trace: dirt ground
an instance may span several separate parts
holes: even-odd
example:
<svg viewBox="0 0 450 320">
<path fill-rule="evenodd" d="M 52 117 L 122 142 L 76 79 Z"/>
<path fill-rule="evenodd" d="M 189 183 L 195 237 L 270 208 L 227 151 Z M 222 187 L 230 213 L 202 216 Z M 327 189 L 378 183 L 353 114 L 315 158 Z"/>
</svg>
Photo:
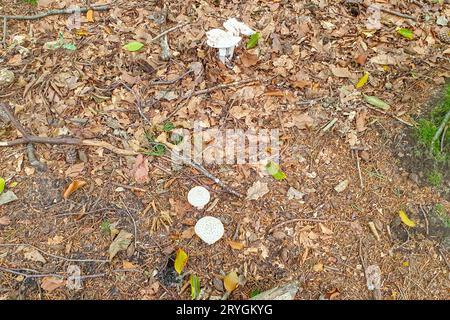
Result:
<svg viewBox="0 0 450 320">
<path fill-rule="evenodd" d="M 295 299 L 373 299 L 373 293 L 367 289 L 364 269 L 377 264 L 381 271 L 381 298 L 388 300 L 421 299 L 448 299 L 450 291 L 449 254 L 449 228 L 441 227 L 433 214 L 438 203 L 450 212 L 449 196 L 413 178 L 412 173 L 420 174 L 408 161 L 412 127 L 450 75 L 448 31 L 438 17 L 450 17 L 449 5 L 415 1 L 376 1 L 388 9 L 418 18 L 414 20 L 381 12 L 381 30 L 369 30 L 366 25 L 369 18 L 365 5 L 341 1 L 167 1 L 168 17 L 163 28 L 147 16 L 162 10 L 163 1 L 115 1 L 110 11 L 94 12 L 94 23 L 82 16 L 81 29 L 68 31 L 67 16 L 57 15 L 29 21 L 8 20 L 7 46 L 0 50 L 0 69 L 6 68 L 14 73 L 15 81 L 0 88 L 0 102 L 9 104 L 22 125 L 35 135 L 50 137 L 67 136 L 100 140 L 122 149 L 136 151 L 146 146 L 145 132 L 154 128 L 179 107 L 170 120 L 175 127 L 191 129 L 193 120 L 202 120 L 211 127 L 280 129 L 281 135 L 280 167 L 288 178 L 279 182 L 252 165 L 204 165 L 207 169 L 244 197 L 233 196 L 189 165 L 175 171 L 168 157 L 148 156 L 148 175 L 145 182 L 136 182 L 136 156 L 123 156 L 101 147 L 35 144 L 35 156 L 47 168 L 42 171 L 30 164 L 25 144 L 0 148 L 0 173 L 19 200 L 0 206 L 0 299 L 190 299 L 189 274 L 200 277 L 201 299 L 218 299 L 224 295 L 223 276 L 235 270 L 241 279 L 228 299 L 248 299 L 253 293 L 298 280 L 300 287 Z M 231 16 L 240 19 L 263 35 L 255 49 L 246 50 L 244 40 L 236 50 L 232 67 L 218 63 L 216 49 L 207 47 L 205 32 L 220 25 Z M 192 231 L 197 220 L 207 214 L 219 218 L 224 224 L 225 234 L 219 242 L 208 246 Z M 0 14 L 25 15 L 85 2 L 45 0 L 38 6 L 0 1 Z M 211 200 L 204 210 L 194 209 L 187 201 L 187 192 L 199 183 L 211 190 Z M 112 228 L 133 233 L 131 244 L 109 261 Z M 162 31 L 183 22 L 189 23 L 167 34 L 172 59 L 162 61 L 160 41 L 149 41 Z M 190 257 L 181 277 L 173 271 L 174 252 L 181 247 Z M 57 40 L 60 31 L 66 41 L 76 44 L 75 51 L 44 49 L 45 42 Z M 81 269 L 82 287 L 76 291 L 65 286 L 71 265 Z M 258 200 L 247 200 L 245 194 L 256 181 L 267 183 L 269 191 Z M 196 62 L 200 62 L 204 71 L 197 77 L 192 71 L 177 82 L 158 86 L 153 81 L 177 79 Z M 22 136 L 11 123 L 0 128 L 1 141 L 10 141 Z M 391 106 L 386 112 L 366 103 L 362 95 L 379 97 Z M 66 199 L 62 193 L 73 180 L 88 182 Z M 196 94 L 191 92 L 252 78 L 258 80 Z M 128 52 L 121 47 L 133 39 L 146 44 L 139 52 Z M 415 30 L 413 40 L 405 39 L 395 30 L 399 27 Z M 399 211 L 404 210 L 417 227 L 408 227 L 400 221 Z M 367 83 L 357 90 L 354 86 L 366 71 L 371 74 Z M 304 194 L 301 199 L 287 197 L 290 187 Z M 340 193 L 334 188 L 346 179 L 349 183 Z M 172 101 L 160 97 L 168 92 L 176 95 Z M 149 125 L 140 112 L 154 124 Z M 335 118 L 333 126 L 323 130 Z"/>
</svg>

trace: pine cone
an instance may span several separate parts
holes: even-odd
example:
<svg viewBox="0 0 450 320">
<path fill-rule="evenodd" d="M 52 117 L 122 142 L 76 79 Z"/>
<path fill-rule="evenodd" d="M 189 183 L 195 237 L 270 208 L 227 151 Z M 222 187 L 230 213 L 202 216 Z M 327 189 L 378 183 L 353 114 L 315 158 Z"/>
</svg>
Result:
<svg viewBox="0 0 450 320">
<path fill-rule="evenodd" d="M 70 147 L 65 154 L 65 159 L 68 164 L 74 164 L 76 163 L 78 158 L 77 155 L 77 151 L 74 147 Z"/>
<path fill-rule="evenodd" d="M 450 44 L 450 29 L 448 28 L 443 28 L 437 32 L 437 36 L 440 41 L 447 44 Z"/>
</svg>

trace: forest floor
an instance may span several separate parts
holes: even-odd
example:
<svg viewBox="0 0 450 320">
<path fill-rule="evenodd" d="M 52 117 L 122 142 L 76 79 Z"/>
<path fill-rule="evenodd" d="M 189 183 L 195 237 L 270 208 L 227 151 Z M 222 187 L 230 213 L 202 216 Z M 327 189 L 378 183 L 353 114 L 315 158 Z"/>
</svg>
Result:
<svg viewBox="0 0 450 320">
<path fill-rule="evenodd" d="M 300 284 L 296 299 L 372 299 L 374 293 L 368 290 L 365 271 L 371 264 L 380 267 L 381 282 L 379 292 L 382 299 L 448 299 L 450 291 L 450 218 L 449 178 L 445 173 L 439 184 L 431 185 L 427 169 L 418 158 L 415 129 L 420 118 L 426 116 L 439 98 L 450 72 L 449 6 L 437 1 L 375 1 L 383 7 L 379 30 L 366 25 L 374 15 L 366 8 L 370 1 L 210 1 L 166 1 L 167 20 L 158 25 L 154 18 L 163 8 L 164 1 L 114 1 L 109 10 L 82 14 L 80 27 L 68 30 L 69 15 L 55 15 L 33 20 L 8 19 L 4 48 L 0 48 L 0 70 L 12 71 L 14 79 L 0 81 L 0 103 L 7 103 L 27 132 L 44 137 L 75 137 L 106 142 L 131 154 L 124 156 L 105 146 L 34 144 L 36 160 L 30 161 L 25 143 L 0 148 L 0 176 L 7 181 L 3 194 L 12 190 L 18 200 L 0 205 L 0 299 L 191 299 L 190 274 L 200 279 L 201 299 L 217 299 L 225 296 L 224 276 L 235 270 L 240 282 L 228 299 L 246 299 L 258 292 L 295 281 Z M 191 166 L 174 169 L 169 156 L 149 144 L 146 133 L 151 133 L 160 142 L 166 142 L 168 127 L 192 130 L 195 120 L 206 128 L 237 129 L 280 129 L 280 167 L 287 177 L 279 182 L 255 164 L 202 164 L 205 168 L 242 197 L 231 194 Z M 262 34 L 256 48 L 245 49 L 246 37 L 236 49 L 231 66 L 219 63 L 216 50 L 207 46 L 205 32 L 234 16 Z M 0 1 L 0 15 L 28 15 L 76 4 L 86 6 L 84 1 L 39 0 L 37 6 L 18 1 Z M 193 233 L 196 220 L 207 215 L 220 218 L 226 231 L 222 239 L 209 246 Z M 211 202 L 200 211 L 187 202 L 188 190 L 199 184 L 211 190 Z M 0 128 L 0 141 L 11 141 L 22 136 L 16 126 L 6 120 Z M 128 242 L 111 260 L 109 251 L 116 235 L 122 230 L 132 235 Z M 181 25 L 167 34 L 171 58 L 162 60 L 160 40 L 151 41 L 163 31 Z M 189 255 L 181 277 L 174 273 L 174 253 L 181 248 Z M 75 267 L 81 271 L 82 287 L 75 290 L 66 285 Z M 386 111 L 366 101 L 363 95 L 377 97 L 391 106 Z M 75 180 L 87 183 L 67 197 L 62 197 L 69 184 Z M 137 52 L 128 52 L 123 46 L 136 39 L 145 45 Z M 59 39 L 59 33 L 67 47 L 49 50 L 45 44 Z M 408 227 L 399 217 L 401 210 L 416 224 Z M 366 71 L 370 75 L 366 84 L 354 88 Z M 256 187 L 255 200 L 245 197 L 251 187 Z M 399 30 L 413 30 L 412 40 L 400 34 Z M 154 155 L 136 156 L 145 149 L 154 151 Z M 154 82 L 178 79 L 167 84 Z"/>
</svg>

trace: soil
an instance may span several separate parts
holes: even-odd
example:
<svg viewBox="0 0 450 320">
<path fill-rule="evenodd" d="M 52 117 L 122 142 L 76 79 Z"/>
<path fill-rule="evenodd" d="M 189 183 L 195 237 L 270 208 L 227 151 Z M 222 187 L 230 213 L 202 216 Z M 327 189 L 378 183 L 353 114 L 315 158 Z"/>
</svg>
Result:
<svg viewBox="0 0 450 320">
<path fill-rule="evenodd" d="M 426 299 L 449 299 L 449 230 L 436 215 L 434 208 L 439 203 L 450 213 L 448 197 L 411 176 L 413 172 L 420 177 L 427 164 L 413 158 L 410 129 L 395 117 L 411 122 L 426 106 L 449 75 L 448 46 L 434 35 L 438 26 L 421 16 L 449 13 L 445 6 L 426 8 L 393 0 L 389 8 L 422 17 L 413 27 L 408 20 L 383 14 L 383 28 L 368 37 L 363 25 L 367 19 L 364 8 L 326 1 L 273 1 L 187 2 L 171 1 L 169 27 L 189 17 L 196 17 L 190 25 L 170 33 L 169 42 L 174 55 L 170 61 L 161 61 L 159 42 L 148 43 L 141 53 L 124 52 L 122 45 L 135 38 L 140 23 L 154 38 L 161 30 L 146 17 L 161 7 L 159 2 L 118 1 L 113 11 L 96 13 L 93 26 L 83 24 L 92 34 L 85 38 L 66 31 L 66 17 L 56 16 L 34 21 L 8 21 L 8 44 L 15 35 L 34 35 L 23 44 L 30 50 L 28 57 L 7 49 L 0 49 L 0 68 L 10 68 L 16 75 L 16 82 L 0 89 L 0 100 L 11 104 L 19 121 L 32 133 L 42 136 L 70 135 L 104 141 L 129 150 L 145 141 L 144 132 L 150 129 L 138 111 L 136 97 L 125 89 L 114 87 L 116 79 L 126 82 L 139 93 L 144 115 L 154 120 L 176 109 L 177 102 L 153 98 L 163 90 L 185 94 L 194 88 L 203 89 L 253 76 L 264 78 L 263 83 L 243 85 L 247 91 L 232 87 L 192 97 L 171 121 L 181 128 L 193 117 L 229 128 L 267 127 L 281 129 L 281 168 L 288 178 L 279 182 L 252 165 L 204 165 L 231 188 L 244 195 L 257 180 L 268 184 L 269 192 L 256 201 L 230 195 L 200 172 L 186 165 L 176 171 L 167 157 L 149 156 L 147 182 L 137 182 L 133 169 L 137 158 L 120 156 L 103 148 L 75 146 L 77 156 L 71 150 L 75 147 L 45 144 L 35 145 L 37 158 L 48 167 L 43 173 L 30 165 L 25 146 L 0 147 L 0 173 L 19 200 L 0 206 L 0 299 L 190 299 L 189 275 L 198 275 L 202 290 L 200 299 L 219 299 L 224 295 L 223 276 L 236 270 L 241 281 L 228 299 L 248 299 L 252 293 L 298 280 L 300 287 L 295 299 L 371 299 L 375 296 L 367 287 L 364 268 L 377 264 L 381 271 L 380 297 L 387 300 Z M 206 47 L 204 32 L 235 15 L 264 32 L 256 65 L 243 47 L 237 48 L 233 70 L 217 62 L 216 52 Z M 222 239 L 211 246 L 204 243 L 192 231 L 197 220 L 207 214 L 221 219 L 226 230 Z M 391 108 L 387 114 L 367 107 L 353 85 L 366 69 L 372 78 L 360 91 L 390 101 Z M 197 86 L 195 76 L 189 74 L 176 85 L 152 86 L 149 81 L 179 77 L 194 61 L 202 61 L 205 75 Z M 187 203 L 187 191 L 200 183 L 211 190 L 211 202 L 201 211 Z M 117 229 L 133 233 L 131 244 L 109 261 L 109 249 Z M 78 46 L 75 52 L 43 50 L 44 42 L 56 40 L 58 30 Z M 34 8 L 18 2 L 13 5 L 0 4 L 1 14 L 27 14 L 48 8 Z M 82 281 L 78 290 L 65 286 L 70 265 L 80 268 Z M 175 253 L 180 247 L 190 256 L 181 276 L 173 270 Z M 386 51 L 390 58 L 403 56 L 404 61 L 386 66 L 368 62 Z M 395 25 L 413 28 L 418 38 L 412 42 L 398 36 Z M 74 179 L 88 182 L 66 199 L 62 195 Z M 11 125 L 0 132 L 2 142 L 20 137 Z M 399 210 L 404 210 L 417 227 L 408 227 L 399 219 Z M 135 66 L 138 57 L 154 68 L 151 74 Z M 287 198 L 290 187 L 306 194 L 301 200 Z M 307 113 L 314 125 L 304 125 L 296 115 Z M 334 188 L 345 179 L 350 184 L 340 193 Z M 355 121 L 364 113 L 363 130 L 357 130 Z M 354 57 L 364 53 L 368 61 L 360 66 Z M 357 75 L 356 79 L 341 75 L 341 67 Z M 234 249 L 229 241 L 243 243 L 243 249 Z M 321 130 L 336 117 L 336 123 L 327 131 Z M 376 235 L 368 224 L 375 225 Z"/>
</svg>

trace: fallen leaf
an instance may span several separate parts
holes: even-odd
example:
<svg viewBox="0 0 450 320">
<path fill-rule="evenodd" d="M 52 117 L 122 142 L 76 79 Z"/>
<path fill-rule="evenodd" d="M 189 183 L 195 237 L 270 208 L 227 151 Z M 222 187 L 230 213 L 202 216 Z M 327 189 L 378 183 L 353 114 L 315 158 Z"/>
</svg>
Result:
<svg viewBox="0 0 450 320">
<path fill-rule="evenodd" d="M 358 82 L 358 83 L 354 86 L 358 89 L 363 87 L 367 82 L 369 78 L 369 73 L 367 72 L 365 72 L 363 76 L 363 77 L 360 78 Z"/>
<path fill-rule="evenodd" d="M 245 67 L 250 67 L 256 65 L 258 62 L 258 55 L 245 52 L 240 56 L 240 57 L 242 64 Z"/>
<path fill-rule="evenodd" d="M 109 253 L 109 260 L 111 261 L 119 251 L 122 251 L 127 249 L 131 242 L 131 240 L 133 236 L 132 234 L 122 229 L 111 244 L 108 251 Z"/>
<path fill-rule="evenodd" d="M 402 210 L 400 210 L 399 213 L 400 218 L 402 222 L 406 225 L 410 227 L 414 227 L 417 225 L 411 220 L 410 220 L 406 213 Z"/>
<path fill-rule="evenodd" d="M 89 9 L 86 14 L 86 21 L 89 22 L 94 22 L 94 11 L 91 9 Z"/>
<path fill-rule="evenodd" d="M 62 242 L 64 238 L 61 236 L 57 235 L 52 238 L 48 238 L 47 244 L 50 245 L 57 245 L 61 243 L 62 243 Z"/>
<path fill-rule="evenodd" d="M 285 124 L 285 127 L 289 128 L 295 126 L 299 129 L 307 129 L 313 127 L 314 123 L 314 119 L 306 113 L 297 113 L 299 112 L 289 115 L 288 120 Z"/>
<path fill-rule="evenodd" d="M 18 200 L 18 199 L 14 192 L 10 190 L 9 190 L 6 192 L 1 194 L 0 197 L 0 206 L 4 204 L 6 204 L 16 200 Z"/>
<path fill-rule="evenodd" d="M 339 184 L 334 187 L 335 191 L 339 193 L 342 192 L 348 187 L 349 182 L 346 178 L 346 180 L 341 181 Z"/>
<path fill-rule="evenodd" d="M 125 261 L 124 259 L 123 264 L 123 269 L 129 270 L 132 269 L 136 269 L 136 266 L 132 263 L 128 261 Z"/>
<path fill-rule="evenodd" d="M 195 275 L 191 275 L 190 278 L 191 292 L 191 296 L 192 300 L 193 300 L 197 299 L 200 293 L 200 282 L 199 278 Z"/>
<path fill-rule="evenodd" d="M 139 183 L 145 183 L 149 181 L 149 177 L 148 175 L 149 169 L 148 158 L 144 157 L 144 155 L 140 154 L 136 157 L 136 159 L 132 170 L 134 177 L 135 181 Z"/>
<path fill-rule="evenodd" d="M 261 35 L 258 31 L 250 36 L 248 42 L 247 40 L 246 48 L 249 49 L 253 48 L 257 45 L 260 38 L 261 38 Z"/>
<path fill-rule="evenodd" d="M 0 177 L 0 195 L 3 191 L 6 183 L 4 179 Z"/>
<path fill-rule="evenodd" d="M 231 248 L 237 250 L 242 250 L 244 247 L 244 243 L 240 242 L 234 241 L 229 240 L 228 242 Z"/>
<path fill-rule="evenodd" d="M 24 257 L 28 260 L 37 262 L 46 263 L 46 260 L 38 250 L 30 247 L 23 247 L 22 250 L 24 254 Z"/>
<path fill-rule="evenodd" d="M 334 232 L 330 229 L 326 227 L 321 223 L 319 223 L 319 227 L 320 227 L 322 233 L 328 235 L 334 234 L 332 233 Z"/>
<path fill-rule="evenodd" d="M 176 257 L 174 263 L 174 267 L 178 274 L 181 274 L 186 264 L 188 259 L 188 255 L 182 248 L 178 249 L 176 253 Z"/>
<path fill-rule="evenodd" d="M 48 292 L 51 292 L 65 285 L 66 283 L 67 282 L 63 279 L 54 277 L 44 277 L 42 280 L 41 284 L 41 288 Z"/>
<path fill-rule="evenodd" d="M 397 28 L 397 33 L 398 33 L 405 38 L 409 40 L 412 40 L 414 37 L 414 32 L 412 30 L 405 28 L 399 28 L 398 30 Z"/>
<path fill-rule="evenodd" d="M 382 100 L 374 96 L 370 96 L 364 95 L 364 100 L 371 105 L 383 110 L 385 110 L 385 111 L 390 109 L 390 105 L 385 102 Z"/>
<path fill-rule="evenodd" d="M 364 65 L 365 64 L 367 60 L 367 56 L 363 54 L 358 55 L 355 59 L 355 62 L 360 65 Z"/>
<path fill-rule="evenodd" d="M 357 132 L 361 132 L 367 129 L 365 125 L 366 121 L 367 113 L 368 112 L 364 110 L 364 111 L 359 112 L 356 118 L 356 128 Z"/>
<path fill-rule="evenodd" d="M 235 290 L 239 282 L 239 278 L 236 272 L 233 271 L 233 272 L 228 273 L 224 278 L 223 280 L 226 291 L 230 293 Z"/>
<path fill-rule="evenodd" d="M 313 266 L 313 270 L 316 272 L 322 272 L 324 269 L 324 265 L 322 263 L 318 263 Z"/>
<path fill-rule="evenodd" d="M 73 193 L 83 186 L 86 185 L 86 182 L 81 180 L 74 180 L 66 189 L 64 192 L 63 197 L 65 199 L 66 199 Z"/>
<path fill-rule="evenodd" d="M 330 68 L 334 76 L 338 77 L 347 78 L 352 78 L 353 76 L 353 75 L 347 68 L 343 68 L 332 66 Z"/>
<path fill-rule="evenodd" d="M 6 216 L 2 216 L 1 218 L 0 216 L 0 225 L 9 225 L 11 222 L 10 218 Z"/>
<path fill-rule="evenodd" d="M 275 179 L 279 181 L 283 180 L 286 178 L 286 174 L 279 168 L 279 165 L 272 161 L 269 161 L 265 167 L 267 172 Z"/>
<path fill-rule="evenodd" d="M 268 186 L 267 183 L 263 183 L 259 181 L 256 181 L 247 191 L 247 200 L 256 200 L 260 198 L 269 192 Z"/>
<path fill-rule="evenodd" d="M 134 52 L 139 50 L 143 48 L 144 44 L 140 42 L 136 41 L 132 41 L 123 46 L 123 49 L 128 50 L 126 51 Z"/>
</svg>

